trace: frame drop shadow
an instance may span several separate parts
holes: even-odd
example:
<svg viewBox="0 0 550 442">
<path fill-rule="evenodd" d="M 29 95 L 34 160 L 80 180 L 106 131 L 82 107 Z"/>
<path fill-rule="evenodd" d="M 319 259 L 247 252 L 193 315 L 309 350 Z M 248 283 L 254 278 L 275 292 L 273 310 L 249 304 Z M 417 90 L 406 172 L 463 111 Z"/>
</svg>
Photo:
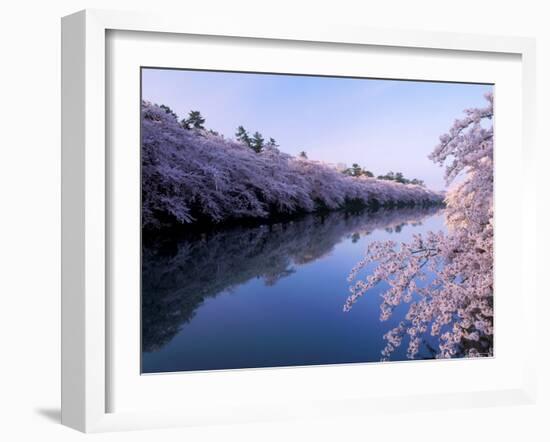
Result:
<svg viewBox="0 0 550 442">
<path fill-rule="evenodd" d="M 50 421 L 56 423 L 61 423 L 61 410 L 58 408 L 37 408 L 39 409 L 35 409 L 36 414 L 37 414 Z"/>
</svg>

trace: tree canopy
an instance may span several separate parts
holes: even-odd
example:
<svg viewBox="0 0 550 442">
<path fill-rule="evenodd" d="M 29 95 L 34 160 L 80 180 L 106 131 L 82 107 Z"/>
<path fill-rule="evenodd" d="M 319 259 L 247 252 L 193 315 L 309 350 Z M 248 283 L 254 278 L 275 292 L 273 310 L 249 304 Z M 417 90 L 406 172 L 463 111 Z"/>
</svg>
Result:
<svg viewBox="0 0 550 442">
<path fill-rule="evenodd" d="M 317 210 L 338 210 L 353 202 L 366 206 L 373 204 L 385 206 L 400 204 L 413 205 L 440 203 L 444 195 L 416 186 L 407 186 L 394 182 L 365 177 L 350 177 L 342 174 L 331 165 L 305 158 L 288 155 L 275 148 L 266 148 L 262 135 L 256 132 L 250 142 L 252 146 L 263 146 L 262 150 L 251 149 L 246 143 L 247 131 L 242 127 L 237 130 L 237 141 L 230 140 L 205 130 L 186 129 L 178 122 L 176 117 L 155 104 L 142 102 L 142 218 L 144 229 L 156 229 L 164 225 L 187 224 L 202 221 L 217 223 L 240 218 L 266 218 L 276 214 L 289 214 L 313 212 Z"/>
<path fill-rule="evenodd" d="M 204 129 L 205 118 L 201 115 L 200 111 L 196 111 L 192 110 L 193 111 L 190 111 L 186 120 L 185 121 L 185 127 L 199 129 Z"/>
<path fill-rule="evenodd" d="M 421 350 L 427 334 L 438 338 L 439 347 L 433 356 L 440 358 L 490 356 L 493 352 L 493 94 L 487 94 L 487 107 L 476 109 L 466 109 L 464 119 L 457 119 L 448 132 L 440 137 L 440 141 L 430 156 L 435 163 L 446 166 L 445 179 L 450 185 L 461 172 L 465 176 L 447 195 L 444 213 L 449 232 L 430 232 L 426 235 L 415 235 L 410 243 L 397 244 L 391 241 L 371 243 L 364 259 L 357 264 L 349 276 L 351 293 L 344 307 L 347 312 L 362 297 L 383 282 L 388 286 L 383 289 L 380 320 L 388 320 L 399 304 L 408 304 L 408 312 L 403 320 L 383 337 L 387 343 L 381 357 L 386 360 L 406 341 L 408 358 L 414 358 Z M 372 264 L 377 266 L 368 278 L 362 279 L 359 271 Z"/>
</svg>

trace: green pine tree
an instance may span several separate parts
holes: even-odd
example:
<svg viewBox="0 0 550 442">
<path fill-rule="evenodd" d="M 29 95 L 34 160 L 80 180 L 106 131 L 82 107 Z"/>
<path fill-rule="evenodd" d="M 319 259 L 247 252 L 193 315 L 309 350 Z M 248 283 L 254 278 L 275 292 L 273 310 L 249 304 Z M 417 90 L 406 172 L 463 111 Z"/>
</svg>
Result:
<svg viewBox="0 0 550 442">
<path fill-rule="evenodd" d="M 236 137 L 239 141 L 249 147 L 251 147 L 251 140 L 248 134 L 248 133 L 242 125 L 237 128 Z"/>
<path fill-rule="evenodd" d="M 190 127 L 197 129 L 204 129 L 205 118 L 203 118 L 200 112 L 201 111 L 190 111 L 188 117 L 186 121 L 186 124 Z"/>
<path fill-rule="evenodd" d="M 251 148 L 258 153 L 261 152 L 264 146 L 264 139 L 262 135 L 258 132 L 256 131 L 253 135 L 251 142 Z"/>
<path fill-rule="evenodd" d="M 279 146 L 274 138 L 270 137 L 268 143 L 266 144 L 270 147 L 274 148 L 278 148 Z"/>
<path fill-rule="evenodd" d="M 177 119 L 178 117 L 177 115 L 170 107 L 163 104 L 161 104 L 160 107 L 162 109 L 168 114 L 172 115 L 173 116 Z"/>
</svg>

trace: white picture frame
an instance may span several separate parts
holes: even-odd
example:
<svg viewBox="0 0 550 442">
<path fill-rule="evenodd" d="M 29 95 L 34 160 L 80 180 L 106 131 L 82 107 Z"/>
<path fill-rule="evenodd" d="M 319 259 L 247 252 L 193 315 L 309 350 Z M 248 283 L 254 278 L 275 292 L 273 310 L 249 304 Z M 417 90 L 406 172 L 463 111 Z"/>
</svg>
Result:
<svg viewBox="0 0 550 442">
<path fill-rule="evenodd" d="M 518 356 L 522 373 L 502 387 L 455 393 L 433 391 L 423 395 L 394 393 L 375 397 L 334 395 L 305 402 L 294 398 L 267 406 L 235 399 L 231 411 L 207 414 L 199 408 L 193 415 L 186 408 L 167 410 L 157 408 L 153 410 L 111 411 L 109 404 L 109 393 L 113 387 L 110 377 L 114 357 L 109 339 L 109 325 L 113 320 L 108 290 L 110 286 L 109 246 L 114 230 L 108 228 L 112 210 L 108 173 L 109 167 L 107 121 L 110 116 L 108 106 L 109 80 L 106 76 L 109 52 L 106 39 L 108 32 L 151 32 L 169 35 L 217 36 L 223 38 L 256 39 L 292 43 L 332 44 L 388 48 L 417 49 L 484 54 L 510 54 L 521 58 L 521 147 L 516 151 L 521 158 L 524 180 L 520 195 L 522 208 L 521 217 L 521 307 L 536 304 L 535 277 L 530 273 L 535 267 L 535 209 L 534 174 L 527 173 L 534 168 L 535 44 L 533 39 L 408 31 L 395 31 L 316 25 L 298 28 L 287 25 L 268 26 L 245 22 L 218 23 L 197 18 L 186 24 L 177 17 L 155 16 L 148 14 L 87 10 L 63 18 L 62 25 L 62 351 L 62 424 L 86 432 L 278 419 L 293 417 L 327 416 L 346 413 L 364 414 L 374 410 L 399 411 L 412 407 L 426 409 L 530 403 L 534 400 L 536 367 L 529 358 L 535 335 L 535 324 L 524 316 L 518 319 L 527 338 L 526 351 Z M 281 375 L 281 371 L 264 371 L 255 375 L 258 383 Z M 240 382 L 245 374 L 242 370 L 239 378 L 219 377 L 218 382 Z M 330 367 L 333 374 L 344 367 Z M 162 383 L 170 385 L 169 375 Z M 205 382 L 196 376 L 195 382 Z"/>
</svg>

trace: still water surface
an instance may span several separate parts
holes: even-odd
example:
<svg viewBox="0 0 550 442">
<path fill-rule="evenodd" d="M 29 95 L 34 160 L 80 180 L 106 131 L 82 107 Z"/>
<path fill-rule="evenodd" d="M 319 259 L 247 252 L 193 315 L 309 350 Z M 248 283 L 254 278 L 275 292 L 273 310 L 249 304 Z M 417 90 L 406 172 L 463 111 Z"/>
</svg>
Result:
<svg viewBox="0 0 550 442">
<path fill-rule="evenodd" d="M 329 216 L 310 215 L 297 221 L 247 228 L 237 228 L 201 235 L 192 239 L 165 240 L 146 245 L 143 250 L 142 295 L 142 373 L 367 362 L 379 361 L 384 345 L 383 335 L 402 320 L 406 312 L 406 306 L 397 307 L 391 319 L 382 323 L 379 319 L 380 292 L 388 286 L 381 284 L 362 299 L 346 314 L 342 309 L 349 292 L 348 273 L 362 257 L 369 243 L 378 240 L 409 241 L 413 234 L 445 229 L 442 212 L 434 208 L 412 209 L 408 208 L 353 215 L 332 212 Z M 392 355 L 392 360 L 405 360 L 406 344 Z M 434 357 L 427 347 L 419 355 L 420 359 Z"/>
</svg>

